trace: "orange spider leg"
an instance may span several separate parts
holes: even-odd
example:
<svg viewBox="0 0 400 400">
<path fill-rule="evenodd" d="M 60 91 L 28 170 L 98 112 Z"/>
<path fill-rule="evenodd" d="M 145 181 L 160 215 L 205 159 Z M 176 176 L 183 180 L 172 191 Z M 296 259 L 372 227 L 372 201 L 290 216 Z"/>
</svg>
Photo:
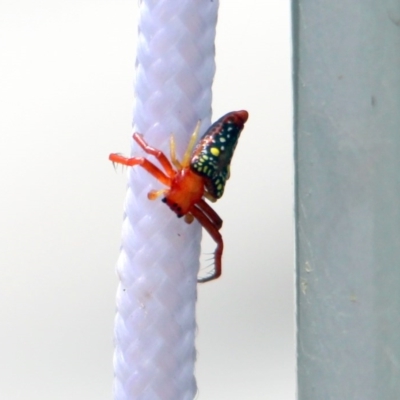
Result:
<svg viewBox="0 0 400 400">
<path fill-rule="evenodd" d="M 198 278 L 198 282 L 201 283 L 207 282 L 216 279 L 221 275 L 222 269 L 222 262 L 223 244 L 223 240 L 221 235 L 217 227 L 212 220 L 209 219 L 204 211 L 194 205 L 190 211 L 191 213 L 207 231 L 216 243 L 217 245 L 216 249 L 214 253 L 215 269 L 214 273 L 210 275 L 203 278 Z"/>
<path fill-rule="evenodd" d="M 133 138 L 144 151 L 149 154 L 154 156 L 160 163 L 164 169 L 167 175 L 172 178 L 176 173 L 171 164 L 163 152 L 148 145 L 146 141 L 144 139 L 142 135 L 137 132 L 133 134 Z"/>
<path fill-rule="evenodd" d="M 184 215 L 184 220 L 187 224 L 191 224 L 193 222 L 194 218 L 194 216 L 192 214 L 188 213 Z"/>
<path fill-rule="evenodd" d="M 210 205 L 209 207 L 208 203 L 202 199 L 198 201 L 197 205 L 208 217 L 211 220 L 214 225 L 218 230 L 222 227 L 223 221 Z"/>
<path fill-rule="evenodd" d="M 151 190 L 148 194 L 148 199 L 150 200 L 154 200 L 161 196 L 162 195 L 166 194 L 168 191 L 168 189 L 162 189 L 160 190 Z"/>
<path fill-rule="evenodd" d="M 160 169 L 143 157 L 139 157 L 127 158 L 119 154 L 112 153 L 114 154 L 110 154 L 109 159 L 114 163 L 121 164 L 127 166 L 133 166 L 138 165 L 145 169 L 148 172 L 166 186 L 170 187 L 172 182 L 171 178 L 164 174 Z"/>
</svg>

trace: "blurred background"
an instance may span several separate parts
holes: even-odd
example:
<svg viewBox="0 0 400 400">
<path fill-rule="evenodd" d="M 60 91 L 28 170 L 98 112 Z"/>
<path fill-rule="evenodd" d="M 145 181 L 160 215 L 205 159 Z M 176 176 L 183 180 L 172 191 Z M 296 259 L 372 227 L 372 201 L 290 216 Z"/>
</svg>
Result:
<svg viewBox="0 0 400 400">
<path fill-rule="evenodd" d="M 45 399 L 103 400 L 112 398 L 113 323 L 117 282 L 114 267 L 118 256 L 126 178 L 120 169 L 116 173 L 107 159 L 109 152 L 129 153 L 133 96 L 133 82 L 137 33 L 138 3 L 126 0 L 37 0 L 2 0 L 0 4 L 0 173 L 1 179 L 0 202 L 0 313 L 2 321 L 0 335 L 0 398 L 6 400 Z M 231 166 L 231 176 L 223 198 L 214 206 L 224 220 L 223 234 L 225 243 L 223 276 L 220 280 L 200 286 L 198 296 L 197 378 L 200 400 L 289 400 L 295 398 L 294 258 L 291 61 L 290 1 L 221 1 L 217 31 L 217 69 L 214 86 L 213 121 L 230 110 L 247 109 L 250 115 Z M 213 248 L 213 243 L 205 236 L 205 252 Z"/>
</svg>

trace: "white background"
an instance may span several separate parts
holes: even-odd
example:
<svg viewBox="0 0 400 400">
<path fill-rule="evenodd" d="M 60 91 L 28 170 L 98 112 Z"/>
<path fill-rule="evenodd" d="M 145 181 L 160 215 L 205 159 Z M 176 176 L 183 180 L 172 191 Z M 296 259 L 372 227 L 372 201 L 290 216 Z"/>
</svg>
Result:
<svg viewBox="0 0 400 400">
<path fill-rule="evenodd" d="M 71 400 L 112 399 L 113 318 L 117 280 L 113 269 L 118 255 L 126 175 L 114 171 L 106 156 L 113 151 L 129 152 L 136 39 L 137 2 L 125 0 L 35 1 L 2 0 L 0 4 L 0 240 L 0 398 L 6 400 Z M 225 193 L 215 207 L 224 220 L 223 232 L 225 244 L 223 277 L 218 281 L 199 287 L 198 313 L 197 374 L 200 400 L 289 400 L 295 398 L 295 379 L 293 194 L 290 1 L 221 1 L 217 34 L 217 70 L 214 87 L 213 120 L 231 110 L 247 109 L 251 115 L 236 151 Z"/>
</svg>

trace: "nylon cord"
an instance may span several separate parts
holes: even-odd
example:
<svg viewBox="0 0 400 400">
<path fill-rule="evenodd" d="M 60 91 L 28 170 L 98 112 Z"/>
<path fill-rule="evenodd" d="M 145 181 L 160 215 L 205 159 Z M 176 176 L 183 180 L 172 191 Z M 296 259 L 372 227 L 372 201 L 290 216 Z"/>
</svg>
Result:
<svg viewBox="0 0 400 400">
<path fill-rule="evenodd" d="M 201 228 L 196 221 L 189 225 L 179 218 L 159 200 L 149 201 L 146 194 L 151 190 L 163 188 L 162 184 L 139 167 L 128 168 L 128 187 L 125 201 L 121 249 L 116 271 L 120 279 L 117 295 L 117 311 L 115 321 L 114 386 L 114 400 L 191 400 L 196 396 L 197 388 L 194 376 L 195 350 L 195 307 L 197 292 L 197 275 L 199 267 Z M 169 156 L 168 144 L 170 135 L 173 131 L 177 144 L 177 156 L 181 158 L 197 121 L 202 120 L 201 133 L 210 125 L 211 109 L 211 86 L 215 72 L 214 43 L 218 6 L 218 1 L 190 0 L 144 0 L 140 2 L 139 34 L 136 68 L 134 120 L 134 130 L 142 133 L 149 144 L 164 151 Z M 133 144 L 132 154 L 143 155 L 143 151 Z M 152 156 L 145 155 L 153 162 L 157 163 Z"/>
</svg>

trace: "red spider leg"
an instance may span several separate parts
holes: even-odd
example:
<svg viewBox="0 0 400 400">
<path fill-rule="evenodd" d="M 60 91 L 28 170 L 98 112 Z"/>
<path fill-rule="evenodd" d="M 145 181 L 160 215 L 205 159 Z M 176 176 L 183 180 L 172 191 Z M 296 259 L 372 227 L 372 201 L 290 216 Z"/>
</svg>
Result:
<svg viewBox="0 0 400 400">
<path fill-rule="evenodd" d="M 167 175 L 172 178 L 176 173 L 171 164 L 163 152 L 148 145 L 146 141 L 144 139 L 142 135 L 137 132 L 133 134 L 133 138 L 144 151 L 149 154 L 154 156 L 157 159 L 164 169 Z"/>
<path fill-rule="evenodd" d="M 222 227 L 223 221 L 219 216 L 214 210 L 205 200 L 202 199 L 198 201 L 197 205 L 207 216 L 218 230 Z"/>
<path fill-rule="evenodd" d="M 138 165 L 145 169 L 148 172 L 166 186 L 171 187 L 171 178 L 166 175 L 156 166 L 143 157 L 139 157 L 127 158 L 119 154 L 110 154 L 109 159 L 114 163 L 123 164 L 121 165 L 131 166 Z"/>
<path fill-rule="evenodd" d="M 209 219 L 203 210 L 202 210 L 195 205 L 191 208 L 190 212 L 199 222 L 207 231 L 216 243 L 217 245 L 216 249 L 214 253 L 215 269 L 214 273 L 210 275 L 203 278 L 198 278 L 198 282 L 201 283 L 207 282 L 216 279 L 221 275 L 222 269 L 222 262 L 223 244 L 223 240 L 221 235 L 217 227 L 212 220 Z"/>
</svg>

